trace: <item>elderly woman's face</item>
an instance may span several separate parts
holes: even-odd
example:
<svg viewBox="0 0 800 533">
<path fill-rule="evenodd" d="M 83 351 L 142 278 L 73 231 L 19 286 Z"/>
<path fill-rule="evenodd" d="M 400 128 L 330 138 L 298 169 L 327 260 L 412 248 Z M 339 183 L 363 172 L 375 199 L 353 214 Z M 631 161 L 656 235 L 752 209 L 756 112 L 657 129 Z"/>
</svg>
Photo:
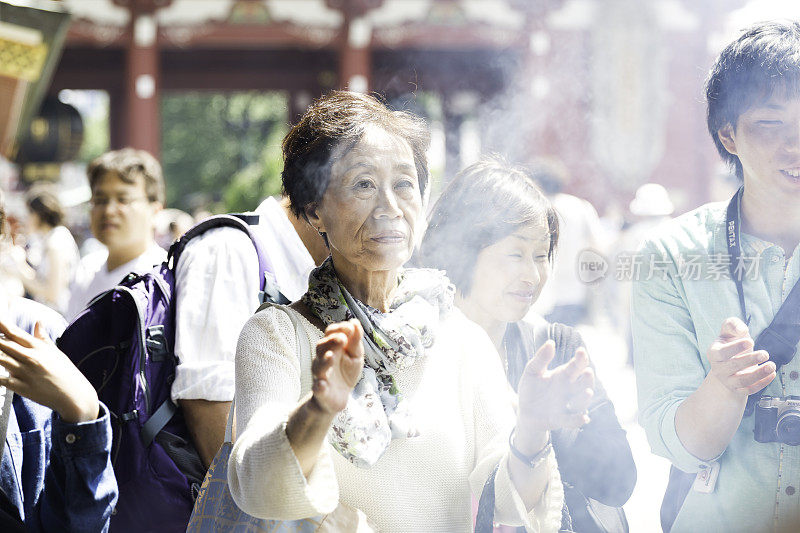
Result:
<svg viewBox="0 0 800 533">
<path fill-rule="evenodd" d="M 422 212 L 422 202 L 412 149 L 407 141 L 378 127 L 371 127 L 354 147 L 339 157 L 332 166 L 329 186 L 321 202 L 307 210 L 310 222 L 327 235 L 332 255 L 337 269 L 352 267 L 366 271 L 391 270 L 402 266 L 412 255 L 418 219 Z"/>
</svg>

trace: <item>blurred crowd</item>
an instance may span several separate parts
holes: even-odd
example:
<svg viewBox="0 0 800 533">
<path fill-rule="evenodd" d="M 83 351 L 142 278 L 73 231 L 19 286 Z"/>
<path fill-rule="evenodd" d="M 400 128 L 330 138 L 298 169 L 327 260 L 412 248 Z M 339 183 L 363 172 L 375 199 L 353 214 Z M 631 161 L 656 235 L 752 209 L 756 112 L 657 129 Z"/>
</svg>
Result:
<svg viewBox="0 0 800 533">
<path fill-rule="evenodd" d="M 555 159 L 540 159 L 528 165 L 532 177 L 547 195 L 558 212 L 563 238 L 554 262 L 552 277 L 531 311 L 550 320 L 573 326 L 588 324 L 611 328 L 624 337 L 629 337 L 628 292 L 625 280 L 615 276 L 612 269 L 598 283 L 590 282 L 577 275 L 581 251 L 590 250 L 598 252 L 610 263 L 620 253 L 634 254 L 649 231 L 673 215 L 675 208 L 667 190 L 662 185 L 650 183 L 641 186 L 622 212 L 611 210 L 602 218 L 590 201 L 567 193 L 571 179 L 565 167 Z M 72 319 L 96 295 L 108 288 L 130 271 L 146 269 L 125 265 L 97 290 L 90 289 L 88 295 L 83 285 L 107 262 L 108 247 L 97 238 L 103 209 L 91 202 L 87 206 L 90 224 L 77 223 L 72 226 L 67 222 L 66 210 L 61 203 L 58 189 L 51 185 L 36 185 L 25 193 L 25 212 L 7 215 L 8 236 L 0 245 L 0 284 L 8 295 L 29 297 Z M 199 211 L 195 216 L 175 208 L 162 208 L 135 228 L 143 235 L 138 239 L 146 241 L 152 235 L 150 254 L 142 264 L 148 268 L 162 261 L 170 245 L 196 223 L 211 215 L 206 211 Z M 125 226 L 123 233 L 133 229 Z"/>
<path fill-rule="evenodd" d="M 57 188 L 51 185 L 36 185 L 26 192 L 24 198 L 25 211 L 20 213 L 9 213 L 7 217 L 8 231 L 7 236 L 0 245 L 0 284 L 7 295 L 28 297 L 47 306 L 71 319 L 88 303 L 86 291 L 81 288 L 81 281 L 96 275 L 98 266 L 105 264 L 108 256 L 107 246 L 92 231 L 100 226 L 94 225 L 90 231 L 84 224 L 70 225 Z M 139 228 L 143 235 L 151 235 L 154 261 L 147 264 L 148 268 L 166 258 L 166 249 L 196 222 L 195 217 L 176 208 L 160 209 Z M 88 204 L 91 223 L 97 224 L 99 208 L 93 204 Z M 127 266 L 120 270 L 122 276 L 106 284 L 108 289 L 128 272 Z M 200 212 L 200 219 L 207 217 L 209 213 Z M 92 297 L 103 290 L 99 290 L 87 296 Z"/>
</svg>

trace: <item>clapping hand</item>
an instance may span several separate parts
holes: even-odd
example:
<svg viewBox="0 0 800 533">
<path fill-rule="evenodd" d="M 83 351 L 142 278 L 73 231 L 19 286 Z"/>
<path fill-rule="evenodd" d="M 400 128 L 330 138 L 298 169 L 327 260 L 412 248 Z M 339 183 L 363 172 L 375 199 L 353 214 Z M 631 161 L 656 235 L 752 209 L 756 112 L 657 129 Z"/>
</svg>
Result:
<svg viewBox="0 0 800 533">
<path fill-rule="evenodd" d="M 96 419 L 99 413 L 99 402 L 96 392 L 92 386 L 64 353 L 46 336 L 40 323 L 36 323 L 33 336 L 15 326 L 0 320 L 0 365 L 8 372 L 8 376 L 0 376 L 0 384 L 20 395 L 56 411 L 65 422 L 72 423 L 84 422 Z"/>
<path fill-rule="evenodd" d="M 768 362 L 769 354 L 764 350 L 753 351 L 754 343 L 744 322 L 734 316 L 725 320 L 721 328 L 720 335 L 708 350 L 707 355 L 711 368 L 710 373 L 714 377 L 733 393 L 743 397 L 755 393 L 767 386 L 776 377 L 776 367 L 774 362 Z"/>
<path fill-rule="evenodd" d="M 360 322 L 354 318 L 349 321 L 332 324 L 328 326 L 322 339 L 316 345 L 316 355 L 312 363 L 313 386 L 312 387 L 313 397 L 319 407 L 324 411 L 330 414 L 336 414 L 345 408 L 351 392 L 360 378 L 364 363 L 364 354 L 362 342 L 364 333 Z"/>
<path fill-rule="evenodd" d="M 578 428 L 589 422 L 587 410 L 594 393 L 594 373 L 589 364 L 588 356 L 584 348 L 577 349 L 572 359 L 566 363 L 553 369 L 547 369 L 555 355 L 555 343 L 549 339 L 536 353 L 526 366 L 520 380 L 518 390 L 519 394 L 518 433 L 533 430 L 545 431 L 566 428 Z"/>
</svg>

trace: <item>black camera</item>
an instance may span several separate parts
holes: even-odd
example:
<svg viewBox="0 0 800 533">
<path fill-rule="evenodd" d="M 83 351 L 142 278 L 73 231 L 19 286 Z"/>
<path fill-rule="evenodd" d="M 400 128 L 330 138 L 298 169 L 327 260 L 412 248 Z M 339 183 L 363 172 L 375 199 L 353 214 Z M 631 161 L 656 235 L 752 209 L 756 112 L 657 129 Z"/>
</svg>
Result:
<svg viewBox="0 0 800 533">
<path fill-rule="evenodd" d="M 790 445 L 800 445 L 800 396 L 791 395 L 783 398 L 766 396 L 760 398 L 754 410 L 754 439 L 759 442 L 779 442 Z"/>
</svg>

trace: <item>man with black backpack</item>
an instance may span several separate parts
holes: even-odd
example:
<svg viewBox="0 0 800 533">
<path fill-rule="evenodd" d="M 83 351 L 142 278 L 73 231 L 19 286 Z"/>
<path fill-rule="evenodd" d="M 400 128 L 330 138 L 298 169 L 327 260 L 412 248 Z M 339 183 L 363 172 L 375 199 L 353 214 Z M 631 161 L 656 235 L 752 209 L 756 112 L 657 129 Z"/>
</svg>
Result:
<svg viewBox="0 0 800 533">
<path fill-rule="evenodd" d="M 744 184 L 730 202 L 706 205 L 665 224 L 643 244 L 639 258 L 643 273 L 633 284 L 632 325 L 641 422 L 654 452 L 669 459 L 674 466 L 661 520 L 666 531 L 748 532 L 757 531 L 798 531 L 800 521 L 800 358 L 793 357 L 800 337 L 800 103 L 800 21 L 755 24 L 721 52 L 707 79 L 708 128 L 719 152 Z"/>
</svg>

